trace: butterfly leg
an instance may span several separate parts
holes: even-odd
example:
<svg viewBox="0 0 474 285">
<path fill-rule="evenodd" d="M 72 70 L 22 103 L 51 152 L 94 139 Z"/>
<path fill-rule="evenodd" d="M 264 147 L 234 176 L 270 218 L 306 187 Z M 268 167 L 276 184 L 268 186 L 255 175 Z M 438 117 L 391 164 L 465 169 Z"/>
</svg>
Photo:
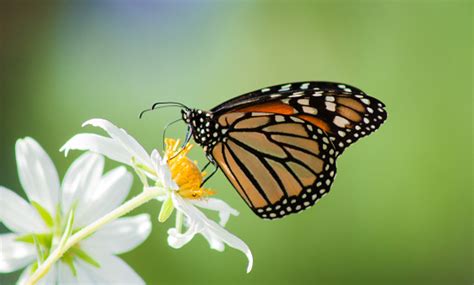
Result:
<svg viewBox="0 0 474 285">
<path fill-rule="evenodd" d="M 209 161 L 208 162 L 201 170 L 202 173 L 203 171 L 204 173 L 205 169 L 207 169 L 207 167 L 213 162 Z"/>
<path fill-rule="evenodd" d="M 206 177 L 201 184 L 201 188 L 216 172 L 217 172 L 218 168 L 214 160 L 209 160 L 209 162 L 205 165 L 201 171 L 202 173 L 211 163 L 214 167 L 214 169 L 211 173 L 211 174 Z"/>
</svg>

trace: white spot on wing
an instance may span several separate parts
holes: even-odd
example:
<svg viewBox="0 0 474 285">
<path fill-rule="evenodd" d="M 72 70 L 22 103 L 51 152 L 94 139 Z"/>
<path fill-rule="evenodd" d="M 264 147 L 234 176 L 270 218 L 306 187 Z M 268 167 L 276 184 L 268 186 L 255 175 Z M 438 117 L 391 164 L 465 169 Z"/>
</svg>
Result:
<svg viewBox="0 0 474 285">
<path fill-rule="evenodd" d="M 285 120 L 286 119 L 282 116 L 280 115 L 276 115 L 278 116 L 275 116 L 275 121 L 278 122 L 284 122 Z"/>
<path fill-rule="evenodd" d="M 291 98 L 300 97 L 304 95 L 304 92 L 302 91 L 298 91 L 300 92 L 296 92 L 289 96 Z"/>
<path fill-rule="evenodd" d="M 317 112 L 318 112 L 316 108 L 305 106 L 302 108 L 305 113 L 310 114 L 317 114 Z"/>
<path fill-rule="evenodd" d="M 336 104 L 332 102 L 325 102 L 326 108 L 328 110 L 334 112 L 336 111 Z"/>
<path fill-rule="evenodd" d="M 347 124 L 348 125 L 350 124 L 348 120 L 340 116 L 335 116 L 334 121 L 333 119 L 334 125 L 335 123 L 338 127 L 345 128 Z"/>
<path fill-rule="evenodd" d="M 292 84 L 287 84 L 282 86 L 281 86 L 279 91 L 288 91 L 290 89 L 291 85 Z"/>
<path fill-rule="evenodd" d="M 309 99 L 299 99 L 297 102 L 302 105 L 309 105 Z"/>
</svg>

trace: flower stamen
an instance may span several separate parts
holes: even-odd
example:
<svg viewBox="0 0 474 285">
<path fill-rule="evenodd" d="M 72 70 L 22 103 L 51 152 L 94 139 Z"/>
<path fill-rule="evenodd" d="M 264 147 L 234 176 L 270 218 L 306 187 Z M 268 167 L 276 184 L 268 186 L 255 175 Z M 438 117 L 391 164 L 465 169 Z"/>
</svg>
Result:
<svg viewBox="0 0 474 285">
<path fill-rule="evenodd" d="M 167 138 L 165 141 L 166 146 L 165 149 L 165 158 L 168 158 L 167 163 L 170 169 L 172 178 L 179 187 L 178 194 L 184 198 L 191 199 L 200 199 L 215 194 L 213 190 L 201 187 L 202 182 L 206 172 L 201 172 L 197 165 L 197 161 L 192 161 L 186 156 L 192 148 L 192 145 L 188 142 L 183 148 L 179 147 L 181 141 Z"/>
</svg>

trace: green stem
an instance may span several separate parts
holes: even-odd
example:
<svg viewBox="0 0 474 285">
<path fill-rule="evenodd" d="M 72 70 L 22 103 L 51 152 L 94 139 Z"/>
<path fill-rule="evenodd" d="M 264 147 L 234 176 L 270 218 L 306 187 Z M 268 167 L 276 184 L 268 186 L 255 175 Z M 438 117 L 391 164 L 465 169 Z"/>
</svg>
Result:
<svg viewBox="0 0 474 285">
<path fill-rule="evenodd" d="M 52 266 L 56 262 L 73 246 L 93 233 L 106 224 L 126 214 L 147 202 L 163 194 L 164 189 L 154 188 L 149 188 L 120 206 L 74 234 L 67 241 L 64 245 L 60 247 L 58 246 L 47 258 L 35 271 L 26 282 L 27 285 L 34 285 L 43 277 L 48 273 Z"/>
</svg>

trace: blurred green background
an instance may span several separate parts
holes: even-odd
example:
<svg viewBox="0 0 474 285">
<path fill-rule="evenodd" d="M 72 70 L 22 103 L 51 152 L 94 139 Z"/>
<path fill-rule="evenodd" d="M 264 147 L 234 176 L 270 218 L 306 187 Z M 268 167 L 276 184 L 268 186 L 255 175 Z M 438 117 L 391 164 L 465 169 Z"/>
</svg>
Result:
<svg viewBox="0 0 474 285">
<path fill-rule="evenodd" d="M 472 192 L 472 126 L 473 2 L 404 1 L 378 2 L 286 2 L 110 1 L 84 3 L 4 2 L 0 3 L 0 81 L 0 184 L 23 193 L 17 177 L 14 147 L 17 138 L 31 136 L 38 140 L 54 160 L 61 176 L 78 152 L 67 158 L 57 151 L 65 141 L 82 130 L 80 126 L 87 119 L 97 117 L 106 118 L 126 129 L 150 149 L 160 148 L 163 125 L 180 116 L 177 108 L 147 114 L 141 121 L 137 117 L 139 112 L 159 100 L 178 100 L 190 106 L 208 109 L 231 97 L 273 84 L 295 81 L 320 80 L 340 81 L 354 85 L 385 102 L 390 116 L 379 131 L 351 147 L 338 161 L 338 175 L 331 193 L 310 210 L 276 221 L 262 221 L 250 211 L 220 172 L 209 184 L 223 199 L 241 212 L 240 217 L 229 220 L 228 228 L 250 246 L 256 260 L 251 274 L 245 274 L 246 260 L 243 254 L 230 248 L 221 253 L 212 250 L 201 236 L 178 251 L 167 246 L 166 231 L 174 223 L 159 224 L 155 218 L 151 237 L 137 249 L 121 256 L 150 284 L 473 284 Z M 158 215 L 160 204 L 152 202 L 136 211 Z M 169 136 L 182 137 L 186 127 L 182 124 L 171 129 Z M 1 276 L 7 285 L 17 279 L 17 273 Z M 206 160 L 197 146 L 192 155 L 202 163 Z M 132 195 L 141 191 L 136 178 Z M 109 161 L 107 167 L 117 165 Z"/>
</svg>

